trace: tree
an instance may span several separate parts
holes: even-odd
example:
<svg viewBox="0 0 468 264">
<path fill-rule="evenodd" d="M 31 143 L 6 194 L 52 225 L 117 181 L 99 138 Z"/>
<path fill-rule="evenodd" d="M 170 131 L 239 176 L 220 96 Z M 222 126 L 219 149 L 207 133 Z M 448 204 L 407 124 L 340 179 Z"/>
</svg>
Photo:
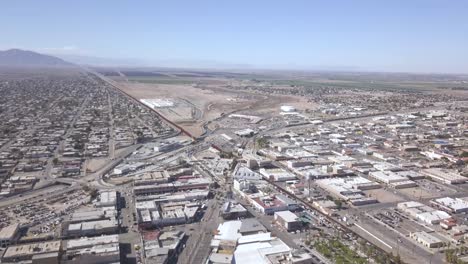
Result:
<svg viewBox="0 0 468 264">
<path fill-rule="evenodd" d="M 343 205 L 343 203 L 341 199 L 336 199 L 335 201 L 334 199 L 335 206 L 336 204 L 337 209 L 341 209 Z"/>
<path fill-rule="evenodd" d="M 399 253 L 395 256 L 394 257 L 394 263 L 397 264 L 402 264 L 402 262 L 400 254 Z"/>
<path fill-rule="evenodd" d="M 256 144 L 257 142 L 257 146 L 260 148 L 266 148 L 268 147 L 270 143 L 266 138 L 262 137 L 260 138 L 258 138 Z"/>
</svg>

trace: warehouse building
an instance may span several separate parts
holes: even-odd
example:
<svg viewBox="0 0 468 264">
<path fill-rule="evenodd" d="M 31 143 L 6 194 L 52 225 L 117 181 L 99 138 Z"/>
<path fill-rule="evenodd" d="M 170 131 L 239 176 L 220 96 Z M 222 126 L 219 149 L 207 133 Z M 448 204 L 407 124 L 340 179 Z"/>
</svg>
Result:
<svg viewBox="0 0 468 264">
<path fill-rule="evenodd" d="M 436 207 L 447 212 L 452 213 L 459 213 L 468 212 L 468 202 L 464 200 L 459 198 L 455 198 L 445 197 L 446 198 L 441 198 L 433 200 L 430 202 L 432 206 Z"/>
<path fill-rule="evenodd" d="M 369 177 L 379 182 L 384 183 L 396 189 L 409 188 L 415 187 L 418 185 L 413 181 L 409 180 L 407 177 L 401 176 L 391 171 L 373 171 L 369 173 Z"/>
<path fill-rule="evenodd" d="M 444 241 L 430 233 L 429 233 L 422 231 L 420 232 L 414 232 L 410 234 L 410 237 L 419 243 L 423 245 L 428 248 L 433 248 L 440 247 L 444 245 Z"/>
<path fill-rule="evenodd" d="M 317 185 L 328 192 L 333 196 L 337 198 L 342 199 L 356 206 L 368 204 L 377 203 L 378 201 L 374 198 L 368 197 L 362 192 L 363 190 L 376 189 L 382 187 L 378 183 L 371 181 L 359 176 L 354 177 L 338 178 L 321 179 L 316 181 Z"/>
<path fill-rule="evenodd" d="M 436 210 L 433 208 L 418 202 L 412 201 L 404 202 L 397 204 L 397 209 L 401 211 L 415 219 L 419 220 L 428 224 L 437 224 L 444 220 L 451 218 L 451 216 L 444 211 Z"/>
<path fill-rule="evenodd" d="M 446 184 L 461 184 L 466 182 L 467 178 L 462 176 L 459 174 L 453 171 L 447 169 L 435 168 L 430 168 L 432 169 L 427 169 L 421 170 L 422 174 L 440 182 L 442 182 Z"/>
</svg>

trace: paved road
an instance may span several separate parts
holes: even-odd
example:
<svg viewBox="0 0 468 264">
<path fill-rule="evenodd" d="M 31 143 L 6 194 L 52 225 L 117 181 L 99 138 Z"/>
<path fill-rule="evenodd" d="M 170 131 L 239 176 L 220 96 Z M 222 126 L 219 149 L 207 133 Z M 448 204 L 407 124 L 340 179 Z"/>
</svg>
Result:
<svg viewBox="0 0 468 264">
<path fill-rule="evenodd" d="M 189 237 L 186 243 L 186 247 L 179 256 L 177 263 L 185 264 L 196 263 L 204 263 L 208 257 L 211 249 L 210 244 L 213 237 L 215 231 L 222 220 L 219 216 L 220 207 L 216 199 L 213 199 L 206 202 L 207 208 L 203 217 L 201 221 L 199 222 L 188 225 L 187 226 L 194 230 L 189 230 Z"/>
</svg>

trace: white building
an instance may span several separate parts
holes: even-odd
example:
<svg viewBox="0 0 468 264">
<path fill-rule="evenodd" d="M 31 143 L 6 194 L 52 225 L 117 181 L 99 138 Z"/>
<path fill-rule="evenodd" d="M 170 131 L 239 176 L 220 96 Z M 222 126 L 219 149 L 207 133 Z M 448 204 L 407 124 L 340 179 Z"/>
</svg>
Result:
<svg viewBox="0 0 468 264">
<path fill-rule="evenodd" d="M 365 190 L 380 188 L 381 187 L 378 183 L 371 181 L 359 176 L 355 177 L 337 178 L 330 178 L 317 180 L 316 182 L 318 186 L 327 191 L 333 196 L 344 200 L 349 202 L 354 205 L 360 205 L 379 202 L 374 198 L 365 196 L 362 191 Z"/>
<path fill-rule="evenodd" d="M 376 180 L 376 181 L 384 183 L 396 189 L 407 188 L 415 187 L 418 185 L 413 181 L 409 180 L 407 177 L 401 176 L 391 171 L 373 171 L 369 173 L 369 177 L 370 177 Z"/>
<path fill-rule="evenodd" d="M 289 211 L 280 211 L 274 213 L 274 220 L 283 228 L 288 231 L 291 231 L 301 229 L 302 225 L 300 221 L 299 222 L 299 217 L 295 214 Z"/>
<path fill-rule="evenodd" d="M 101 191 L 99 194 L 99 200 L 96 204 L 96 207 L 116 207 L 117 205 L 117 192 L 115 191 Z"/>
<path fill-rule="evenodd" d="M 443 246 L 444 242 L 439 238 L 429 233 L 421 231 L 422 232 L 414 232 L 410 234 L 410 237 L 417 241 L 419 243 L 423 245 L 428 248 L 433 248 Z"/>
<path fill-rule="evenodd" d="M 66 246 L 66 257 L 67 261 L 65 263 L 70 264 L 87 263 L 91 264 L 104 263 L 120 263 L 120 258 L 119 235 L 109 235 L 107 236 L 103 236 L 88 238 L 83 238 L 72 240 L 67 241 Z"/>
<path fill-rule="evenodd" d="M 467 178 L 462 176 L 459 174 L 451 170 L 438 168 L 430 168 L 432 169 L 427 169 L 421 170 L 421 173 L 435 180 L 442 182 L 446 184 L 459 184 L 467 182 Z"/>
<path fill-rule="evenodd" d="M 297 179 L 295 175 L 283 169 L 279 168 L 271 169 L 267 169 L 263 168 L 259 171 L 266 179 L 276 181 L 284 181 L 293 180 Z"/>
<path fill-rule="evenodd" d="M 296 108 L 293 106 L 288 105 L 284 105 L 280 107 L 280 110 L 283 112 L 292 112 L 296 111 Z"/>
<path fill-rule="evenodd" d="M 468 203 L 465 199 L 456 198 L 444 197 L 446 198 L 441 198 L 430 201 L 432 205 L 442 210 L 452 213 L 457 213 L 468 212 Z"/>
<path fill-rule="evenodd" d="M 419 214 L 415 217 L 425 223 L 435 225 L 433 224 L 438 224 L 443 220 L 451 218 L 451 216 L 447 213 L 443 211 L 438 210 L 434 210 L 436 211 L 424 212 Z"/>
</svg>

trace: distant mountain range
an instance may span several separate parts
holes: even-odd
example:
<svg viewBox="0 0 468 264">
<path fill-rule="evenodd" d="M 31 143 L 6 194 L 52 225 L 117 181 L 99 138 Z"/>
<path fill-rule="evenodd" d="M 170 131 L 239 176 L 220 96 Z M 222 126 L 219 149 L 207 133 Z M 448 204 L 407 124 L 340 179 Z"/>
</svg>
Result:
<svg viewBox="0 0 468 264">
<path fill-rule="evenodd" d="M 0 51 L 0 66 L 23 67 L 69 67 L 74 65 L 62 59 L 52 56 L 24 50 L 16 49 L 8 49 L 10 50 Z"/>
</svg>

